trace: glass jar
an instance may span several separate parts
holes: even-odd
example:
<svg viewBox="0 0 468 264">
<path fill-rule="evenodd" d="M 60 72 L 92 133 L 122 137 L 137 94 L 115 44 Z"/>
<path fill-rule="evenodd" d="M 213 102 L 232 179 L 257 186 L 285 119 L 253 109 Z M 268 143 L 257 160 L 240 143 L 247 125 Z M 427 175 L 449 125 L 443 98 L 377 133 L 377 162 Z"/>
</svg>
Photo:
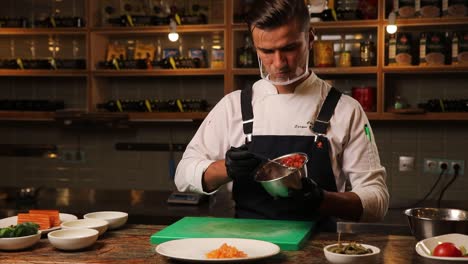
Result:
<svg viewBox="0 0 468 264">
<path fill-rule="evenodd" d="M 360 47 L 360 65 L 363 66 L 371 66 L 376 65 L 376 55 L 375 46 L 373 41 L 371 39 L 361 42 Z"/>
<path fill-rule="evenodd" d="M 333 67 L 334 65 L 334 55 L 333 42 L 329 41 L 325 41 L 317 40 L 318 41 L 314 41 L 313 47 L 314 57 L 314 66 L 317 67 Z"/>
<path fill-rule="evenodd" d="M 340 67 L 348 67 L 352 66 L 351 61 L 351 52 L 349 51 L 343 51 L 340 53 L 338 65 Z"/>
</svg>

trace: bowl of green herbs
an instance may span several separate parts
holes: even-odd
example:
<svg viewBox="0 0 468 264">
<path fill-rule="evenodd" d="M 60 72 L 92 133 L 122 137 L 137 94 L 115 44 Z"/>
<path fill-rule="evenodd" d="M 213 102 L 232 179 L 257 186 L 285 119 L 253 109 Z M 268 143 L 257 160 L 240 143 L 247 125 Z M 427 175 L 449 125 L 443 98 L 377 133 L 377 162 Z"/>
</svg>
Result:
<svg viewBox="0 0 468 264">
<path fill-rule="evenodd" d="M 31 247 L 39 241 L 41 236 L 41 232 L 38 225 L 35 223 L 27 222 L 2 228 L 0 228 L 0 250 L 19 250 Z"/>
<path fill-rule="evenodd" d="M 355 242 L 343 243 L 339 242 L 338 244 L 334 244 L 326 246 L 323 250 L 326 258 L 330 263 L 339 264 L 370 264 L 379 263 L 379 258 L 380 248 L 370 245 L 357 243 Z"/>
</svg>

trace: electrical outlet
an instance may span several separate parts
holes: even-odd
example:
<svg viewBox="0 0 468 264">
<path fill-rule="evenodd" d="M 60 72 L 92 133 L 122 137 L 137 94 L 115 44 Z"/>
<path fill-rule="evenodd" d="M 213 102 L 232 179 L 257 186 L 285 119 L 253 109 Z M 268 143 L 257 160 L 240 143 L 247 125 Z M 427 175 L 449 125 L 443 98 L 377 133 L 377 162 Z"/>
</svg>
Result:
<svg viewBox="0 0 468 264">
<path fill-rule="evenodd" d="M 435 174 L 439 173 L 439 168 L 440 168 L 438 164 L 438 160 L 437 159 L 433 159 L 425 158 L 424 160 L 423 169 L 424 173 Z"/>
<path fill-rule="evenodd" d="M 399 170 L 400 172 L 407 171 L 413 171 L 415 166 L 414 162 L 415 158 L 410 156 L 400 156 L 399 159 Z"/>
<path fill-rule="evenodd" d="M 453 175 L 454 171 L 453 168 L 455 164 L 458 164 L 460 167 L 458 174 L 459 176 L 464 175 L 464 169 L 465 163 L 464 165 L 464 160 L 451 160 L 450 165 L 449 163 L 450 171 L 451 169 Z"/>
<path fill-rule="evenodd" d="M 463 175 L 464 173 L 464 160 L 454 160 L 450 159 L 434 158 L 425 158 L 423 164 L 423 172 L 427 174 L 439 174 L 442 172 L 441 165 L 446 163 L 447 167 L 447 168 L 443 175 L 445 175 L 449 176 L 454 174 L 453 166 L 457 163 L 460 167 L 459 172 L 459 176 Z"/>
<path fill-rule="evenodd" d="M 438 169 L 440 173 L 442 171 L 442 167 L 443 167 L 447 168 L 445 169 L 445 173 L 448 174 L 451 168 L 450 167 L 450 161 L 446 160 L 439 160 L 438 163 Z"/>
</svg>

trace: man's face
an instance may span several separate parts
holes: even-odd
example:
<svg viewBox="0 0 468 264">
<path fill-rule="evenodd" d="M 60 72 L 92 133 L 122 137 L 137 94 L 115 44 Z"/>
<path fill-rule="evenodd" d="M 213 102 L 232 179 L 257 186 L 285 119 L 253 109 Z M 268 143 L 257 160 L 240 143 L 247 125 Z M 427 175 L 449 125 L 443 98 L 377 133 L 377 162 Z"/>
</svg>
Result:
<svg viewBox="0 0 468 264">
<path fill-rule="evenodd" d="M 295 21 L 291 21 L 291 22 L 278 28 L 270 30 L 265 30 L 254 28 L 252 32 L 253 40 L 258 55 L 263 65 L 263 69 L 262 70 L 269 74 L 269 80 L 276 82 L 284 82 L 295 78 L 303 74 L 306 68 L 309 49 L 308 37 L 305 32 L 301 32 L 300 27 Z"/>
</svg>

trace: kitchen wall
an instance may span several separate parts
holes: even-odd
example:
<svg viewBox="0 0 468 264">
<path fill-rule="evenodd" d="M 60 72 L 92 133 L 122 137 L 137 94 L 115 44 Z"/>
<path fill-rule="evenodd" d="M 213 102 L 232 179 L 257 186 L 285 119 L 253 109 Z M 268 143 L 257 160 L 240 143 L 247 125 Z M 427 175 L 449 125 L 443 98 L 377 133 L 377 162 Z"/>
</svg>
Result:
<svg viewBox="0 0 468 264">
<path fill-rule="evenodd" d="M 420 121 L 412 122 L 386 122 L 372 123 L 380 153 L 381 161 L 386 168 L 388 173 L 387 182 L 393 203 L 409 200 L 418 200 L 426 194 L 437 179 L 438 175 L 432 175 L 423 172 L 423 163 L 424 158 L 441 158 L 461 160 L 468 162 L 468 125 L 462 122 L 458 123 L 440 122 L 424 122 Z M 446 192 L 444 197 L 448 200 L 468 200 L 468 194 L 465 190 L 468 185 L 468 176 L 465 172 L 464 176 L 459 176 Z M 398 167 L 400 156 L 412 156 L 416 158 L 415 164 L 417 169 L 407 172 L 400 172 Z M 450 180 L 452 176 L 444 176 L 438 186 L 443 186 Z M 441 189 L 436 187 L 435 192 L 439 191 Z"/>
<path fill-rule="evenodd" d="M 125 189 L 129 188 L 159 190 L 173 190 L 174 186 L 169 174 L 169 165 L 170 153 L 166 151 L 116 151 L 115 144 L 121 142 L 148 143 L 188 143 L 198 125 L 190 122 L 171 124 L 163 123 L 143 124 L 125 129 L 67 129 L 58 125 L 44 124 L 2 124 L 0 128 L 0 144 L 57 144 L 59 156 L 55 159 L 40 157 L 0 156 L 0 164 L 2 171 L 0 186 L 18 186 L 87 187 L 110 189 Z M 424 158 L 444 158 L 468 161 L 468 126 L 464 123 L 391 122 L 374 121 L 372 125 L 380 152 L 382 163 L 387 168 L 388 176 L 387 181 L 393 202 L 414 201 L 424 196 L 438 176 L 422 173 Z M 468 185 L 468 174 L 459 177 L 446 193 L 445 198 L 451 200 L 468 200 L 466 189 Z M 401 155 L 416 157 L 416 170 L 408 172 L 398 172 L 398 160 Z M 80 161 L 76 161 L 74 156 L 65 158 L 66 151 L 73 153 L 78 149 L 84 153 Z M 181 159 L 182 152 L 174 152 L 175 160 Z M 444 177 L 441 183 L 446 183 L 449 177 Z"/>
</svg>

